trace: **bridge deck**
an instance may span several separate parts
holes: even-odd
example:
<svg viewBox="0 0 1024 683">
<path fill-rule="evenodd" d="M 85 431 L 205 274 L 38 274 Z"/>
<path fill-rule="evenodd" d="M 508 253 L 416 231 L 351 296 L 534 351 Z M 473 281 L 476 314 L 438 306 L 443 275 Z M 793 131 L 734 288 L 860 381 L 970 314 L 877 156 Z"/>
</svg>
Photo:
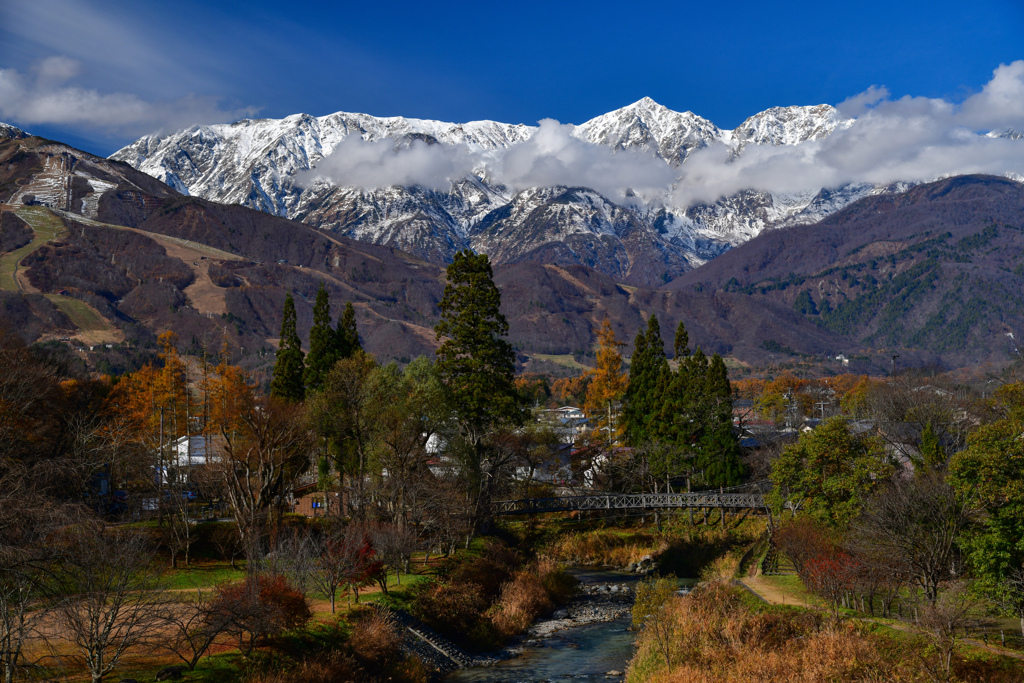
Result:
<svg viewBox="0 0 1024 683">
<path fill-rule="evenodd" d="M 502 501 L 494 502 L 494 514 L 504 515 L 583 510 L 711 508 L 767 509 L 761 493 L 739 493 L 693 492 L 694 493 L 640 494 L 627 494 L 613 493 Z"/>
</svg>

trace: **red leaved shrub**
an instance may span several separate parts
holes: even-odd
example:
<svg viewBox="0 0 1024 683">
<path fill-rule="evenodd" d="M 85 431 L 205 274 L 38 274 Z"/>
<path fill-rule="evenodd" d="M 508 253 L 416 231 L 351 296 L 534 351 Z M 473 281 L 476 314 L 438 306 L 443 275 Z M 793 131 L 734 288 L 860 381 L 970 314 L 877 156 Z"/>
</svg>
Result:
<svg viewBox="0 0 1024 683">
<path fill-rule="evenodd" d="M 219 586 L 211 610 L 211 621 L 229 625 L 225 630 L 238 636 L 239 646 L 249 653 L 261 640 L 304 625 L 313 615 L 303 593 L 289 585 L 283 576 L 258 575 L 238 584 Z"/>
</svg>

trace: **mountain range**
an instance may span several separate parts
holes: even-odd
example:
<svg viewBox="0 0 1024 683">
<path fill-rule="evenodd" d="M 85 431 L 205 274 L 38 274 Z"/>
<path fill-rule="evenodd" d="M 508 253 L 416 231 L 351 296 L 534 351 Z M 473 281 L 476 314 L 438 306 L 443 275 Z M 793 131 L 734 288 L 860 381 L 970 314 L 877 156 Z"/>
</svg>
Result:
<svg viewBox="0 0 1024 683">
<path fill-rule="evenodd" d="M 889 189 L 859 183 L 830 188 L 812 187 L 788 196 L 752 190 L 682 209 L 666 204 L 664 196 L 614 198 L 589 187 L 558 184 L 515 188 L 495 177 L 484 163 L 439 188 L 409 183 L 367 188 L 332 183 L 312 175 L 324 159 L 352 152 L 341 145 L 352 137 L 370 143 L 388 142 L 398 148 L 418 143 L 459 149 L 486 159 L 532 139 L 539 127 L 482 121 L 459 124 L 399 117 L 382 118 L 341 112 L 321 117 L 299 114 L 278 120 L 244 120 L 233 124 L 197 126 L 168 135 L 146 136 L 113 154 L 112 159 L 123 161 L 170 185 L 181 193 L 223 203 L 235 203 L 296 220 L 331 233 L 400 249 L 436 264 L 447 264 L 456 250 L 467 248 L 488 253 L 497 265 L 527 261 L 561 265 L 586 265 L 624 284 L 658 287 L 770 228 L 815 222 L 863 196 Z M 720 142 L 736 158 L 750 145 L 797 145 L 822 138 L 853 122 L 829 105 L 778 107 L 753 115 L 733 130 L 724 130 L 692 112 L 675 112 L 647 98 L 571 128 L 573 138 L 614 150 L 651 156 L 670 167 L 680 167 L 692 152 Z"/>
<path fill-rule="evenodd" d="M 494 240 L 495 277 L 522 368 L 568 373 L 592 362 L 596 328 L 608 317 L 620 339 L 629 340 L 652 312 L 667 332 L 685 321 L 692 345 L 728 356 L 735 372 L 772 364 L 826 363 L 838 369 L 883 370 L 896 352 L 905 364 L 959 367 L 986 362 L 1002 365 L 1019 357 L 1016 342 L 1024 332 L 1024 184 L 996 176 L 962 176 L 885 192 L 875 190 L 815 223 L 768 230 L 657 286 L 633 285 L 586 264 L 558 260 L 569 247 L 553 242 L 529 259 L 503 255 L 499 218 L 479 222 L 477 233 Z M 100 349 L 84 355 L 96 367 L 105 344 L 124 342 L 133 349 L 155 349 L 156 334 L 174 330 L 184 351 L 216 353 L 226 342 L 234 358 L 253 368 L 270 368 L 285 291 L 295 293 L 301 335 L 307 335 L 316 289 L 324 283 L 337 313 L 343 301 L 353 301 L 365 347 L 380 358 L 404 360 L 436 348 L 433 330 L 445 279 L 442 265 L 425 258 L 245 206 L 189 196 L 122 161 L 102 158 L 0 125 L 0 322 L 27 341 L 63 340 Z M 558 216 L 585 203 L 625 222 L 638 214 L 585 188 L 540 188 L 520 193 L 550 213 L 551 229 L 559 229 Z M 637 218 L 636 241 L 622 240 L 635 254 L 654 247 L 641 241 L 643 227 Z M 853 361 L 850 367 L 829 360 L 840 354 Z M 515 220 L 515 205 L 502 211 Z"/>
</svg>

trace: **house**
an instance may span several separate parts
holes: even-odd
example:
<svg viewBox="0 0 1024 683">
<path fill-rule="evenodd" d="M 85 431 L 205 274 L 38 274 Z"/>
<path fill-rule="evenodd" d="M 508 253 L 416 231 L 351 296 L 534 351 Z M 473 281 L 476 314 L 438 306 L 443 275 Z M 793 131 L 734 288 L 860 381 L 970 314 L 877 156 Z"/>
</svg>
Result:
<svg viewBox="0 0 1024 683">
<path fill-rule="evenodd" d="M 209 436 L 181 436 L 165 444 L 163 452 L 154 453 L 154 466 L 156 483 L 177 481 L 182 483 L 190 481 L 190 473 L 192 469 L 219 462 L 223 459 L 223 436 Z"/>
<path fill-rule="evenodd" d="M 560 442 L 564 444 L 574 444 L 579 437 L 590 430 L 589 421 L 581 409 L 574 406 L 564 406 L 560 408 L 540 411 L 537 416 L 537 422 L 550 424 L 559 436 Z"/>
<path fill-rule="evenodd" d="M 223 437 L 217 436 L 210 437 L 199 435 L 183 436 L 165 445 L 163 457 L 167 467 L 173 467 L 181 469 L 209 464 L 222 461 Z"/>
<path fill-rule="evenodd" d="M 341 509 L 342 501 L 341 495 L 337 490 L 331 491 L 320 491 L 318 474 L 314 472 L 302 476 L 289 498 L 293 513 L 300 514 L 308 518 L 315 518 L 324 517 Z"/>
<path fill-rule="evenodd" d="M 574 481 L 571 458 L 572 452 L 572 443 L 563 443 L 542 462 L 529 462 L 524 458 L 516 462 L 513 474 L 513 478 L 518 481 L 529 481 L 560 485 L 568 485 Z"/>
</svg>

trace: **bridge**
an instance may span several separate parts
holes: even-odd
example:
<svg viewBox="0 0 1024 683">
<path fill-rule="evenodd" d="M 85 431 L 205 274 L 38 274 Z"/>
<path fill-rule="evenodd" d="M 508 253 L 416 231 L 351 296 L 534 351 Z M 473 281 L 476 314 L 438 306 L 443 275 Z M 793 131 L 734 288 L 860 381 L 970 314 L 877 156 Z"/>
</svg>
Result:
<svg viewBox="0 0 1024 683">
<path fill-rule="evenodd" d="M 600 510 L 645 510 L 703 508 L 741 509 L 767 511 L 767 506 L 760 492 L 724 492 L 706 491 L 700 492 L 666 493 L 610 493 L 503 501 L 494 501 L 493 513 L 497 515 L 512 515 L 569 511 Z"/>
</svg>

